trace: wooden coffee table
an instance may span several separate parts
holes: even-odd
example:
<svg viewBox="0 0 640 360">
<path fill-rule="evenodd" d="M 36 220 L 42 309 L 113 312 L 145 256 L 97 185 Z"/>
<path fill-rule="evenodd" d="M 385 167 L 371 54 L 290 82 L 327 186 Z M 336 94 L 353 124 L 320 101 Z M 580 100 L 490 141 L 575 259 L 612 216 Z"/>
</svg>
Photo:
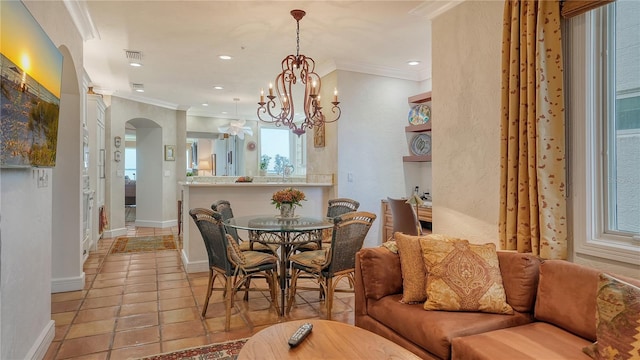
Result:
<svg viewBox="0 0 640 360">
<path fill-rule="evenodd" d="M 376 334 L 357 327 L 339 322 L 324 320 L 298 320 L 273 325 L 253 335 L 242 348 L 237 360 L 268 359 L 363 359 L 369 360 L 382 359 L 420 359 L 418 356 L 396 344 Z M 289 348 L 288 341 L 292 334 L 305 322 L 313 323 L 313 330 L 301 344 L 294 348 Z"/>
</svg>

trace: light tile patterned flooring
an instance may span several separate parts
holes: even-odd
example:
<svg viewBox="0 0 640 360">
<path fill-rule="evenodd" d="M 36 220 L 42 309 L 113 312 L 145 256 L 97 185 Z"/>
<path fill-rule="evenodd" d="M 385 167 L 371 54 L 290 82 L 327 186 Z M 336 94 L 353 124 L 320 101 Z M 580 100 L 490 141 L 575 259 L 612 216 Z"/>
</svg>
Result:
<svg viewBox="0 0 640 360">
<path fill-rule="evenodd" d="M 51 315 L 56 324 L 55 338 L 44 359 L 124 359 L 141 357 L 180 349 L 247 337 L 275 323 L 308 318 L 326 318 L 324 302 L 319 300 L 318 291 L 299 291 L 295 305 L 288 316 L 280 318 L 271 305 L 268 292 L 252 291 L 248 303 L 242 300 L 243 292 L 235 298 L 230 332 L 224 332 L 224 306 L 221 292 L 214 290 L 205 319 L 201 318 L 200 314 L 207 289 L 208 273 L 186 273 L 182 265 L 179 251 L 173 250 L 127 254 L 108 254 L 109 250 L 115 239 L 101 239 L 97 251 L 91 253 L 84 265 L 86 280 L 84 290 L 52 294 Z M 333 320 L 354 324 L 354 297 L 352 293 L 336 293 L 332 314 Z M 140 228 L 128 225 L 128 236 L 177 235 L 177 228 L 166 229 Z M 254 280 L 251 286 L 266 287 L 264 280 Z"/>
</svg>

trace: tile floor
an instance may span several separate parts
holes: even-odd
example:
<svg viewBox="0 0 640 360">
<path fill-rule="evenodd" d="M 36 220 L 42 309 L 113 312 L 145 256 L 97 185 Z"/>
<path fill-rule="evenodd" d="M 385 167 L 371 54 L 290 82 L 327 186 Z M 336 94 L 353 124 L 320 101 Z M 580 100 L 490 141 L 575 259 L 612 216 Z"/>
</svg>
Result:
<svg viewBox="0 0 640 360">
<path fill-rule="evenodd" d="M 251 292 L 249 302 L 243 302 L 241 293 L 235 299 L 230 332 L 224 332 L 224 306 L 221 292 L 213 292 L 205 320 L 200 315 L 207 288 L 208 273 L 185 273 L 178 250 L 170 250 L 124 254 L 108 254 L 114 239 L 100 239 L 97 251 L 91 253 L 84 265 L 86 280 L 85 288 L 81 291 L 52 294 L 51 312 L 56 324 L 55 337 L 44 359 L 123 359 L 134 358 L 218 342 L 247 337 L 275 323 L 291 320 L 326 317 L 324 302 L 319 300 L 317 291 L 299 291 L 295 306 L 286 318 L 279 318 L 269 300 L 268 292 Z M 352 293 L 336 293 L 333 309 L 333 319 L 350 324 L 354 322 L 354 297 Z M 139 228 L 128 226 L 128 236 L 177 235 L 177 228 L 167 229 Z M 262 280 L 256 280 L 251 285 L 266 287 Z"/>
</svg>

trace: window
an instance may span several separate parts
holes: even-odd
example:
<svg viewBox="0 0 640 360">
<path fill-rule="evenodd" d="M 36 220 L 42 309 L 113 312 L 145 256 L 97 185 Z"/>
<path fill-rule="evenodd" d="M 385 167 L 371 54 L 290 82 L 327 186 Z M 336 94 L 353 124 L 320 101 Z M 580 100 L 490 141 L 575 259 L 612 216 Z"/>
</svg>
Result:
<svg viewBox="0 0 640 360">
<path fill-rule="evenodd" d="M 262 159 L 266 154 L 270 159 L 267 169 L 267 173 L 272 175 L 277 174 L 282 174 L 283 169 L 288 166 L 292 170 L 291 175 L 302 176 L 306 175 L 306 134 L 299 136 L 292 133 L 290 129 L 282 127 L 263 127 L 260 128 L 260 154 Z"/>
<path fill-rule="evenodd" d="M 128 179 L 132 180 L 136 180 L 136 170 L 137 166 L 136 161 L 136 147 L 126 147 L 125 150 L 124 165 L 125 163 L 125 175 Z"/>
<path fill-rule="evenodd" d="M 570 125 L 571 180 L 573 231 L 577 252 L 636 264 L 640 258 L 640 2 L 633 0 L 619 0 L 611 4 L 571 19 L 568 25 L 568 42 L 565 71 L 568 75 L 568 117 Z"/>
</svg>

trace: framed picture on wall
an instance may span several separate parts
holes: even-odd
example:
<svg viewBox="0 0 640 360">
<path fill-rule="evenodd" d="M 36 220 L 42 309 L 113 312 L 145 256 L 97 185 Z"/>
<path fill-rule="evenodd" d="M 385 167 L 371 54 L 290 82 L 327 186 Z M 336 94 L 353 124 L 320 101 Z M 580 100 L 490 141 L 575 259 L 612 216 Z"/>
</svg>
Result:
<svg viewBox="0 0 640 360">
<path fill-rule="evenodd" d="M 165 161 L 175 161 L 175 146 L 173 145 L 165 145 L 164 150 L 164 155 Z"/>
</svg>

